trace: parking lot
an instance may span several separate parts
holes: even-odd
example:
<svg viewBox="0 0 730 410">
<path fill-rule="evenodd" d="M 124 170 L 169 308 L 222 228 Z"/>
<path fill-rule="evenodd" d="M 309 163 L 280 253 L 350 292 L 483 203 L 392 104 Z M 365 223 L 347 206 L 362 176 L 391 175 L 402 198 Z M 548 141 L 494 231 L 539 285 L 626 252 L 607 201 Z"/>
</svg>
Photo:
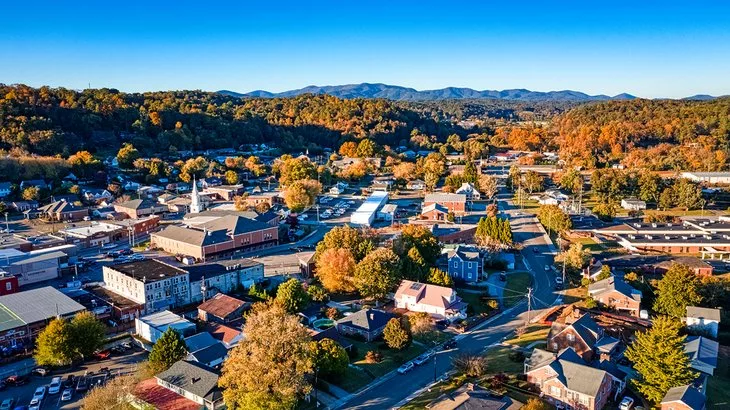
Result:
<svg viewBox="0 0 730 410">
<path fill-rule="evenodd" d="M 18 406 L 28 406 L 36 389 L 42 386 L 46 386 L 46 393 L 40 409 L 77 409 L 81 407 L 85 392 L 75 392 L 77 383 L 74 380 L 74 391 L 70 401 L 61 402 L 61 398 L 64 387 L 56 394 L 48 394 L 48 387 L 54 377 L 61 377 L 62 381 L 66 381 L 69 375 L 73 375 L 76 380 L 80 377 L 86 375 L 89 388 L 103 384 L 110 378 L 122 374 L 126 374 L 136 371 L 136 365 L 147 358 L 148 353 L 139 347 L 124 354 L 114 355 L 105 360 L 95 361 L 90 361 L 81 365 L 68 370 L 56 370 L 45 376 L 34 374 L 29 376 L 28 383 L 18 387 L 9 385 L 0 394 L 1 400 L 12 399 L 14 408 Z"/>
</svg>

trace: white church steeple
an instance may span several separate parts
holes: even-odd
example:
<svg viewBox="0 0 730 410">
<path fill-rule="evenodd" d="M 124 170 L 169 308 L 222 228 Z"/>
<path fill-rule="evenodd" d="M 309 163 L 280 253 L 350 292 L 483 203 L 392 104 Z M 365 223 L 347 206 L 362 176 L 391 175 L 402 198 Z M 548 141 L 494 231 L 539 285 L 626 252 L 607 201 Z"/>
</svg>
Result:
<svg viewBox="0 0 730 410">
<path fill-rule="evenodd" d="M 191 196 L 190 213 L 199 213 L 203 210 L 201 204 L 196 181 L 194 176 L 193 180 Z"/>
</svg>

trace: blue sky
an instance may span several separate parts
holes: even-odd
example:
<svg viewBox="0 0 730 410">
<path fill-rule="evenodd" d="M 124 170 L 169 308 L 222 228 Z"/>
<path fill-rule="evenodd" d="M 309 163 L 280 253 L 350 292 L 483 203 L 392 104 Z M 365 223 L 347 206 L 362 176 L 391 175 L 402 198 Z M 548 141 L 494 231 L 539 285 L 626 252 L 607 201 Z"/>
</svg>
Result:
<svg viewBox="0 0 730 410">
<path fill-rule="evenodd" d="M 398 1 L 225 1 L 198 2 L 13 1 L 3 6 L 3 23 L 0 27 L 0 82 L 85 88 L 89 82 L 92 87 L 112 87 L 127 91 L 187 89 L 251 91 L 257 89 L 280 91 L 308 86 L 376 82 L 426 89 L 458 86 L 485 89 L 524 88 L 541 91 L 571 89 L 594 94 L 630 93 L 644 97 L 680 97 L 701 93 L 716 95 L 730 94 L 730 2 L 614 1 L 605 7 L 586 2 Z"/>
</svg>

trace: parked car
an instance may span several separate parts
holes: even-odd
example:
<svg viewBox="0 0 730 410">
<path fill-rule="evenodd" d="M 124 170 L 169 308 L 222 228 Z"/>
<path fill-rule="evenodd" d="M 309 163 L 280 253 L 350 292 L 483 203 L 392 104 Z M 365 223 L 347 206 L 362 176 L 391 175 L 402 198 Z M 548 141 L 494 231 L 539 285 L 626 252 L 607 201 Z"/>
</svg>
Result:
<svg viewBox="0 0 730 410">
<path fill-rule="evenodd" d="M 457 343 L 455 339 L 452 339 L 443 344 L 443 350 L 448 350 L 453 349 L 457 347 Z"/>
<path fill-rule="evenodd" d="M 134 345 L 130 342 L 125 342 L 121 344 L 121 346 L 128 350 L 133 349 L 134 347 Z"/>
<path fill-rule="evenodd" d="M 413 360 L 414 365 L 421 365 L 428 362 L 431 357 L 432 357 L 432 353 L 428 352 L 424 353 Z"/>
<path fill-rule="evenodd" d="M 120 254 L 125 256 L 132 255 L 134 252 L 130 249 L 124 249 L 119 251 Z"/>
<path fill-rule="evenodd" d="M 634 399 L 630 397 L 626 396 L 622 399 L 622 400 L 619 405 L 619 410 L 631 410 L 632 407 L 634 403 Z"/>
<path fill-rule="evenodd" d="M 79 392 L 85 392 L 88 388 L 88 382 L 84 376 L 78 378 L 78 381 L 76 387 L 76 391 Z"/>
<path fill-rule="evenodd" d="M 45 376 L 50 374 L 50 370 L 48 368 L 42 367 L 37 367 L 32 370 L 32 373 L 37 375 L 40 376 Z"/>
<path fill-rule="evenodd" d="M 48 394 L 56 394 L 60 393 L 62 384 L 62 380 L 60 376 L 57 376 L 52 378 L 51 382 L 48 387 Z"/>
<path fill-rule="evenodd" d="M 111 351 L 109 350 L 102 350 L 100 351 L 94 352 L 94 357 L 98 360 L 103 360 L 108 359 L 111 355 Z"/>
<path fill-rule="evenodd" d="M 67 388 L 72 388 L 74 385 L 76 380 L 75 376 L 71 375 L 68 375 L 63 383 L 63 386 Z"/>
<path fill-rule="evenodd" d="M 5 381 L 8 386 L 20 386 L 24 385 L 28 383 L 29 379 L 27 376 L 14 375 L 10 375 Z"/>
<path fill-rule="evenodd" d="M 14 399 L 10 398 L 7 398 L 0 403 L 0 410 L 11 410 L 14 403 Z"/>
<path fill-rule="evenodd" d="M 414 368 L 414 364 L 411 362 L 407 362 L 399 367 L 396 371 L 400 374 L 404 374 L 413 369 Z"/>
<path fill-rule="evenodd" d="M 73 389 L 71 388 L 65 388 L 61 396 L 61 401 L 70 401 L 72 397 L 73 393 Z"/>
<path fill-rule="evenodd" d="M 33 399 L 37 399 L 40 401 L 41 401 L 45 398 L 46 392 L 46 386 L 41 386 L 37 388 L 36 389 L 33 395 Z"/>
</svg>

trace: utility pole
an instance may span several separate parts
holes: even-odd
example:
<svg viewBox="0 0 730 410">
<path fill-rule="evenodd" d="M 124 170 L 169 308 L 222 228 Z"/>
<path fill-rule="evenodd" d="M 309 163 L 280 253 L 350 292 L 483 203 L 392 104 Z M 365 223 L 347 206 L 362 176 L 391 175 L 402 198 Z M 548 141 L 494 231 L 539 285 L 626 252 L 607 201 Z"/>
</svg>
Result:
<svg viewBox="0 0 730 410">
<path fill-rule="evenodd" d="M 566 265 L 565 260 L 563 260 L 562 273 L 562 279 L 563 287 L 565 287 L 565 283 L 566 269 Z"/>
<path fill-rule="evenodd" d="M 6 231 L 8 233 L 10 232 L 8 222 L 8 212 L 6 212 L 4 213 L 5 217 Z"/>
<path fill-rule="evenodd" d="M 528 287 L 527 289 L 528 291 L 527 295 L 528 299 L 527 304 L 528 302 L 527 320 L 525 325 L 525 329 L 528 326 L 531 320 L 531 307 L 532 291 L 532 287 Z"/>
<path fill-rule="evenodd" d="M 434 354 L 434 358 L 433 363 L 434 363 L 433 370 L 434 371 L 433 376 L 433 382 L 435 383 L 437 380 L 437 363 L 436 363 L 438 355 L 436 354 Z"/>
</svg>

